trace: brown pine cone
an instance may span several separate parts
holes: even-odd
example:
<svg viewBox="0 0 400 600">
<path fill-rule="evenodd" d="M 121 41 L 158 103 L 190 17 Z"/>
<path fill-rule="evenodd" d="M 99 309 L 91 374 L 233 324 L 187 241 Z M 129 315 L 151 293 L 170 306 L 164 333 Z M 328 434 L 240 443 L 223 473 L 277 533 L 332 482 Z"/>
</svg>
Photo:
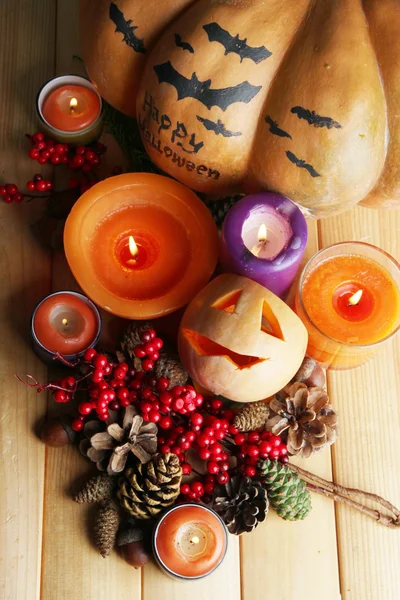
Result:
<svg viewBox="0 0 400 600">
<path fill-rule="evenodd" d="M 154 374 L 157 379 L 160 377 L 166 377 L 169 381 L 169 389 L 177 385 L 184 386 L 187 382 L 189 377 L 187 372 L 184 369 L 180 362 L 179 357 L 168 353 L 161 353 L 158 360 L 155 363 L 154 370 Z"/>
<path fill-rule="evenodd" d="M 108 505 L 104 505 L 99 509 L 95 526 L 94 534 L 96 546 L 99 550 L 102 557 L 104 558 L 109 555 L 115 543 L 120 521 L 118 512 Z"/>
<path fill-rule="evenodd" d="M 173 504 L 180 492 L 180 486 L 182 478 L 182 469 L 178 458 L 175 454 L 167 453 L 154 455 L 148 463 L 144 464 L 137 463 L 131 468 L 126 469 L 119 482 L 119 487 L 117 494 L 121 506 L 137 519 L 150 519 L 157 516 L 163 509 Z"/>
<path fill-rule="evenodd" d="M 268 418 L 269 412 L 268 404 L 263 401 L 257 401 L 259 402 L 248 403 L 239 411 L 234 420 L 232 425 L 242 432 L 252 431 L 261 427 L 264 426 Z"/>
<path fill-rule="evenodd" d="M 227 484 L 218 488 L 213 508 L 221 517 L 226 524 L 230 533 L 237 535 L 246 532 L 251 532 L 261 522 L 265 520 L 268 512 L 269 504 L 266 490 L 256 481 L 251 480 L 250 478 L 237 475 L 230 480 Z"/>
<path fill-rule="evenodd" d="M 296 382 L 287 386 L 277 394 L 270 402 L 270 417 L 267 422 L 266 429 L 276 435 L 280 435 L 287 444 L 289 454 L 298 455 L 306 458 L 332 444 L 336 441 L 338 432 L 338 415 L 330 404 L 328 394 L 323 388 L 317 387 L 308 388 L 304 383 Z"/>
<path fill-rule="evenodd" d="M 84 486 L 73 498 L 74 501 L 78 503 L 88 503 L 101 501 L 110 499 L 115 486 L 115 480 L 106 473 L 103 473 L 90 479 Z"/>
<path fill-rule="evenodd" d="M 134 349 L 138 344 L 142 344 L 141 335 L 143 332 L 149 329 L 153 329 L 153 325 L 149 322 L 133 321 L 126 329 L 120 342 L 121 349 L 124 355 L 129 358 L 133 361 L 135 360 Z"/>
</svg>

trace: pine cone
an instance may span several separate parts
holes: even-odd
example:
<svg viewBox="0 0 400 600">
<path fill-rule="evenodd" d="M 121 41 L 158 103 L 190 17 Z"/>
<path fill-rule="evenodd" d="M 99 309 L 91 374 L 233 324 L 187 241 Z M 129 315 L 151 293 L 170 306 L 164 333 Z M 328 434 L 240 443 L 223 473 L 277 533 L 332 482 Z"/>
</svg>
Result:
<svg viewBox="0 0 400 600">
<path fill-rule="evenodd" d="M 239 411 L 234 420 L 233 424 L 239 431 L 243 432 L 252 431 L 266 424 L 269 414 L 269 406 L 263 401 L 259 401 L 247 404 Z"/>
<path fill-rule="evenodd" d="M 98 465 L 99 470 L 107 470 L 108 475 L 114 475 L 123 471 L 131 453 L 143 463 L 148 461 L 157 450 L 157 426 L 153 423 L 143 423 L 143 418 L 137 414 L 134 406 L 130 405 L 125 409 L 122 427 L 117 423 L 112 423 L 98 431 L 98 426 L 92 426 L 96 432 L 88 437 L 89 447 L 87 441 L 81 443 L 80 447 L 82 452 Z M 85 424 L 84 433 L 87 434 L 87 428 L 91 422 Z"/>
<path fill-rule="evenodd" d="M 160 377 L 166 377 L 169 381 L 169 389 L 177 385 L 184 386 L 187 382 L 189 377 L 180 362 L 179 357 L 165 353 L 161 353 L 158 360 L 155 362 L 154 371 L 154 375 L 157 379 Z"/>
<path fill-rule="evenodd" d="M 258 466 L 260 470 L 263 483 L 268 495 L 271 505 L 281 518 L 291 521 L 302 520 L 308 515 L 311 510 L 311 500 L 310 493 L 304 482 L 290 468 L 279 461 L 266 459 L 260 462 Z"/>
<path fill-rule="evenodd" d="M 103 473 L 90 479 L 78 493 L 73 498 L 74 501 L 78 503 L 88 503 L 101 501 L 110 499 L 115 486 L 115 480 L 107 474 Z"/>
<path fill-rule="evenodd" d="M 119 526 L 120 520 L 118 512 L 111 507 L 107 505 L 99 508 L 94 534 L 96 546 L 99 550 L 102 557 L 104 558 L 109 555 L 114 546 Z"/>
<path fill-rule="evenodd" d="M 328 395 L 323 388 L 315 387 L 308 388 L 304 383 L 296 382 L 287 386 L 272 399 L 269 405 L 271 412 L 266 426 L 267 430 L 277 435 L 284 433 L 284 439 L 287 444 L 289 453 L 299 455 L 303 457 L 308 457 L 313 453 L 318 452 L 336 441 L 338 426 L 336 413 L 330 404 Z"/>
<path fill-rule="evenodd" d="M 265 520 L 268 512 L 269 504 L 266 491 L 259 483 L 248 478 L 237 475 L 231 479 L 228 483 L 223 486 L 219 486 L 213 507 L 226 524 L 230 533 L 237 535 L 246 532 L 251 532 L 261 522 Z"/>
<path fill-rule="evenodd" d="M 119 482 L 119 488 L 117 492 L 117 496 L 123 508 L 127 510 L 131 515 L 139 519 L 150 519 L 156 516 L 165 508 L 173 504 L 180 492 L 180 487 L 182 476 L 182 469 L 178 458 L 175 454 L 167 453 L 163 454 L 156 454 L 149 462 L 144 465 L 138 463 L 131 468 L 126 469 Z"/>
<path fill-rule="evenodd" d="M 212 215 L 213 219 L 216 224 L 218 229 L 221 230 L 225 218 L 231 207 L 239 200 L 243 197 L 243 194 L 240 194 L 232 196 L 228 196 L 211 202 L 207 205 Z"/>
</svg>

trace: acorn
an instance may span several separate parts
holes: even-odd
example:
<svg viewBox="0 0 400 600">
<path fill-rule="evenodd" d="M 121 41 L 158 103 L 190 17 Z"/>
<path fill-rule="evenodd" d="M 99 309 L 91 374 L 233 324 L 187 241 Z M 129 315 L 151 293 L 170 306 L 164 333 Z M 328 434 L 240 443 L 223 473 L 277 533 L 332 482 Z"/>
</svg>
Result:
<svg viewBox="0 0 400 600">
<path fill-rule="evenodd" d="M 311 357 L 305 356 L 301 365 L 298 371 L 293 378 L 292 381 L 295 382 L 295 381 L 304 383 L 308 387 L 320 387 L 325 388 L 325 373 L 321 366 Z"/>
<path fill-rule="evenodd" d="M 51 419 L 45 422 L 41 431 L 41 440 L 47 445 L 51 447 L 62 447 L 75 442 L 76 437 L 76 433 L 71 426 L 71 420 L 67 417 L 63 416 L 56 419 Z"/>
<path fill-rule="evenodd" d="M 132 566 L 136 569 L 140 568 L 146 564 L 150 560 L 150 555 L 145 548 L 143 541 L 135 541 L 119 546 L 119 550 L 122 556 L 127 563 Z"/>
</svg>

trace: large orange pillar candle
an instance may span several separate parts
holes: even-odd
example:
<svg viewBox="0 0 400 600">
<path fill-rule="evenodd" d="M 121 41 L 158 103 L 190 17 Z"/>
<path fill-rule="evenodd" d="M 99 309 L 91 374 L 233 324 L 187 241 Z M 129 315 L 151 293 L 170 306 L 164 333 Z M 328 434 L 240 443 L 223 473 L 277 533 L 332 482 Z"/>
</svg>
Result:
<svg viewBox="0 0 400 600">
<path fill-rule="evenodd" d="M 209 508 L 195 504 L 184 504 L 172 508 L 162 517 L 153 534 L 153 546 L 155 557 L 161 569 L 171 576 L 181 579 L 199 579 L 212 573 L 222 562 L 226 553 L 228 537 L 227 531 L 223 522 L 217 514 Z"/>
<path fill-rule="evenodd" d="M 41 129 L 51 137 L 59 141 L 80 144 L 88 144 L 99 137 L 103 128 L 102 109 L 102 102 L 98 93 L 90 81 L 82 77 L 71 75 L 67 75 L 53 78 L 42 87 L 37 98 L 37 112 L 41 125 Z"/>
<path fill-rule="evenodd" d="M 58 353 L 69 360 L 73 360 L 83 354 L 86 349 L 95 345 L 99 338 L 101 330 L 101 318 L 97 307 L 87 298 L 79 293 L 71 291 L 62 291 L 51 294 L 40 301 L 33 312 L 31 320 L 31 333 L 35 351 L 43 360 L 52 361 Z"/>
<path fill-rule="evenodd" d="M 353 368 L 367 361 L 376 351 L 381 343 L 391 337 L 400 328 L 400 267 L 394 259 L 378 248 L 367 244 L 354 242 L 337 244 L 319 252 L 307 264 L 301 278 L 295 301 L 295 310 L 307 327 L 309 335 L 309 342 L 307 353 L 328 368 L 339 369 Z"/>
<path fill-rule="evenodd" d="M 96 303 L 113 314 L 130 319 L 142 319 L 158 317 L 170 313 L 187 304 L 208 282 L 216 266 L 218 254 L 218 233 L 209 211 L 199 198 L 185 186 L 169 178 L 147 173 L 131 173 L 110 178 L 99 183 L 83 194 L 74 206 L 67 220 L 64 235 L 65 253 L 72 272 L 85 293 Z"/>
</svg>

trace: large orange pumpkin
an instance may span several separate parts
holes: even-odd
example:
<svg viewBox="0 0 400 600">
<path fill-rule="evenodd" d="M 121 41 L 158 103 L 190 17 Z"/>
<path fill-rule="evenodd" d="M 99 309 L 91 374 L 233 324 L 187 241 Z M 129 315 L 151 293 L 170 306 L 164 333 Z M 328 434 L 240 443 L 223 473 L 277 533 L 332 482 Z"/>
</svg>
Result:
<svg viewBox="0 0 400 600">
<path fill-rule="evenodd" d="M 398 0 L 297 0 L 168 0 L 160 3 L 155 0 L 81 0 L 83 53 L 88 72 L 103 97 L 119 110 L 138 118 L 144 142 L 153 161 L 162 169 L 194 189 L 211 193 L 220 193 L 240 188 L 248 190 L 271 189 L 288 197 L 318 217 L 341 211 L 361 201 L 370 206 L 400 207 L 400 120 L 397 115 L 400 102 L 400 6 Z"/>
</svg>

